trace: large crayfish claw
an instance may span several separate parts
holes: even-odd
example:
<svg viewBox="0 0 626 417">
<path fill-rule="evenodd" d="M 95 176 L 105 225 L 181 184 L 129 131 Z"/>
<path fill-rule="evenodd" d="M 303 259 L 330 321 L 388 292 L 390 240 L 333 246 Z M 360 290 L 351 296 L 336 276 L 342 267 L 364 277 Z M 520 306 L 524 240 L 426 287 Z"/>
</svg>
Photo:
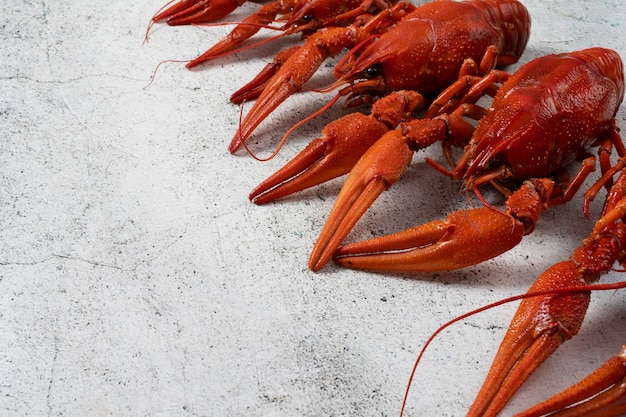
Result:
<svg viewBox="0 0 626 417">
<path fill-rule="evenodd" d="M 521 303 L 500 346 L 488 375 L 467 417 L 477 417 L 496 416 L 524 382 L 562 343 L 577 334 L 585 315 L 590 299 L 590 292 L 584 286 L 597 280 L 601 274 L 610 271 L 616 259 L 623 263 L 624 254 L 622 249 L 626 236 L 626 224 L 618 223 L 605 228 L 602 232 L 595 234 L 573 253 L 570 259 L 556 264 L 546 270 L 529 289 L 528 294 L 545 293 L 524 299 Z M 601 412 L 598 416 L 616 415 Z M 592 415 L 585 413 L 573 415 Z"/>
<path fill-rule="evenodd" d="M 309 259 L 309 268 L 314 271 L 318 270 L 331 258 L 334 251 L 339 246 L 362 215 L 382 192 L 398 180 L 411 160 L 413 153 L 409 139 L 404 136 L 401 130 L 397 129 L 386 134 L 368 150 L 350 172 L 337 198 L 336 202 L 322 231 L 315 244 Z"/>
<path fill-rule="evenodd" d="M 198 57 L 190 61 L 186 65 L 187 68 L 192 68 L 215 58 L 230 54 L 236 52 L 238 47 L 245 41 L 253 36 L 264 26 L 268 25 L 274 21 L 278 15 L 287 13 L 291 8 L 291 2 L 273 1 L 263 6 L 256 12 L 247 17 L 240 23 L 226 36 Z"/>
<path fill-rule="evenodd" d="M 263 204 L 324 182 L 349 172 L 368 149 L 391 128 L 395 128 L 400 122 L 407 119 L 415 109 L 424 106 L 424 98 L 416 92 L 403 90 L 388 95 L 375 102 L 370 115 L 366 116 L 360 113 L 352 113 L 332 122 L 324 128 L 322 137 L 316 139 L 286 165 L 255 188 L 250 195 L 250 200 L 258 204 Z"/>
<path fill-rule="evenodd" d="M 252 133 L 256 127 L 284 101 L 293 94 L 301 90 L 304 83 L 310 79 L 325 59 L 336 55 L 345 47 L 353 44 L 358 33 L 353 28 L 327 28 L 316 32 L 310 36 L 297 52 L 293 53 L 269 81 L 248 113 L 235 134 L 229 146 L 229 151 L 234 154 L 243 144 Z"/>
<path fill-rule="evenodd" d="M 445 221 L 437 220 L 394 234 L 346 245 L 335 251 L 334 262 L 342 266 L 357 269 L 401 271 L 429 271 L 452 270 L 476 264 L 492 258 L 516 246 L 525 234 L 525 228 L 522 222 L 509 215 L 487 207 L 457 211 L 450 214 Z"/>
<path fill-rule="evenodd" d="M 360 113 L 352 113 L 329 124 L 323 131 L 323 136 L 312 141 L 308 146 L 286 165 L 256 187 L 250 194 L 249 199 L 257 204 L 263 204 L 324 182 L 349 172 L 360 157 L 374 142 L 388 130 L 384 124 L 371 119 Z M 345 124 L 353 129 L 346 129 Z"/>
<path fill-rule="evenodd" d="M 159 22 L 165 20 L 168 25 L 182 25 L 204 23 L 219 19 L 229 14 L 247 0 L 179 0 L 171 4 L 169 3 L 156 13 L 152 18 L 152 22 Z"/>
<path fill-rule="evenodd" d="M 414 151 L 427 147 L 438 141 L 445 139 L 450 126 L 444 118 L 434 118 L 432 119 L 419 119 L 404 123 L 397 129 L 389 132 L 382 136 L 373 146 L 369 148 L 350 172 L 324 227 L 314 246 L 309 261 L 309 267 L 313 270 L 319 270 L 332 257 L 333 253 L 339 246 L 359 219 L 383 191 L 387 189 L 399 179 L 410 162 Z M 467 131 L 464 139 L 469 139 Z"/>
<path fill-rule="evenodd" d="M 560 417 L 575 417 L 579 416 L 594 417 L 618 416 L 626 413 L 626 345 L 623 345 L 621 353 L 613 357 L 581 381 L 553 397 L 523 412 L 516 415 L 516 417 L 539 417 L 558 412 Z"/>
<path fill-rule="evenodd" d="M 403 124 L 397 129 L 386 133 L 364 154 L 349 174 L 325 225 L 312 251 L 309 261 L 310 270 L 318 270 L 328 261 L 359 219 L 380 194 L 398 180 L 411 160 L 414 151 L 425 148 L 445 139 L 456 144 L 468 142 L 473 128 L 460 117 L 445 115 L 430 119 L 417 119 Z"/>
<path fill-rule="evenodd" d="M 477 264 L 499 255 L 515 247 L 521 240 L 523 236 L 532 232 L 553 190 L 554 182 L 549 179 L 534 179 L 526 182 L 515 192 L 508 197 L 506 204 L 506 212 L 487 206 L 475 209 L 452 212 L 445 221 L 436 220 L 398 233 L 343 246 L 335 252 L 334 261 L 341 266 L 358 269 L 402 271 L 425 271 L 452 270 Z"/>
<path fill-rule="evenodd" d="M 522 301 L 501 344 L 492 366 L 480 391 L 468 414 L 468 417 L 479 417 L 496 416 L 535 369 L 542 363 L 566 340 L 574 336 L 580 328 L 590 300 L 590 291 L 561 295 L 549 295 L 528 298 Z M 574 261 L 567 261 L 556 264 L 543 273 L 531 287 L 528 293 L 582 286 L 585 283 Z"/>
</svg>

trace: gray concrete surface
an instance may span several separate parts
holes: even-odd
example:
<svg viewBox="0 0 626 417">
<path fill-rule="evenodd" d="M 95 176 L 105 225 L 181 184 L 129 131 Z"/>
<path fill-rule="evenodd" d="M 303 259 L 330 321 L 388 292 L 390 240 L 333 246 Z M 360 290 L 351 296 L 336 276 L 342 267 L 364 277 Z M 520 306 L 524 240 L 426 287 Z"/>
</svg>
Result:
<svg viewBox="0 0 626 417">
<path fill-rule="evenodd" d="M 512 252 L 478 266 L 451 273 L 385 275 L 344 270 L 331 265 L 314 274 L 306 268 L 308 254 L 339 189 L 341 180 L 265 207 L 249 204 L 247 194 L 255 185 L 297 153 L 328 122 L 343 113 L 338 108 L 298 131 L 276 159 L 262 164 L 245 155 L 231 156 L 225 149 L 239 121 L 239 107 L 229 104 L 228 97 L 270 59 L 278 45 L 232 56 L 197 71 L 187 71 L 181 63 L 165 62 L 146 89 L 160 61 L 193 58 L 226 33 L 229 28 L 155 27 L 147 45 L 142 43 L 148 21 L 164 0 L 91 2 L 74 0 L 0 2 L 0 252 L 0 416 L 397 416 L 410 369 L 423 342 L 440 324 L 471 309 L 508 295 L 522 293 L 547 266 L 568 256 L 593 225 L 582 216 L 580 199 L 546 213 L 536 232 Z M 509 305 L 478 315 L 445 331 L 428 351 L 414 381 L 406 416 L 461 416 L 468 410 L 516 305 Z M 621 0 L 526 0 L 533 22 L 532 37 L 522 62 L 544 54 L 602 45 L 626 54 L 626 11 Z M 597 293 L 580 336 L 568 343 L 533 376 L 503 415 L 507 416 L 564 387 L 616 353 L 624 341 L 625 295 Z M 418 155 L 403 180 L 381 198 L 348 239 L 352 240 L 406 228 L 468 204 L 456 185 L 423 164 Z M 328 98 L 307 93 L 291 100 L 250 141 L 259 154 L 267 153 L 276 140 L 270 133 L 284 130 Z M 237 21 L 256 7 L 248 3 L 231 17 Z M 624 279 L 622 274 L 611 273 L 606 282 Z M 626 111 L 622 104 L 618 117 L 623 127 Z M 592 207 L 592 216 L 600 211 L 600 201 Z"/>
</svg>

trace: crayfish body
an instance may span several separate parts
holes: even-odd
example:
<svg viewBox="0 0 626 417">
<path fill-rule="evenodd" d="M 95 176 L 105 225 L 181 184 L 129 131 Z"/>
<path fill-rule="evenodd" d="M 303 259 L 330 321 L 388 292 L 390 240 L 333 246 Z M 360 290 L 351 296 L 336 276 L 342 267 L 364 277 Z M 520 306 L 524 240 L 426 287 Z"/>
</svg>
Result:
<svg viewBox="0 0 626 417">
<path fill-rule="evenodd" d="M 618 134 L 614 117 L 624 95 L 623 68 L 620 57 L 613 51 L 593 47 L 584 51 L 542 57 L 525 64 L 511 77 L 499 71 L 493 71 L 482 79 L 473 80 L 476 87 L 489 88 L 494 80 L 505 79 L 489 110 L 477 113 L 482 117 L 472 136 L 468 137 L 468 126 L 461 116 L 468 111 L 463 98 L 451 100 L 459 105 L 452 113 L 405 123 L 398 129 L 387 134 L 372 146 L 351 171 L 323 230 L 312 251 L 309 266 L 315 271 L 334 255 L 337 264 L 358 269 L 423 271 L 456 269 L 476 264 L 498 255 L 516 246 L 524 235 L 532 232 L 543 210 L 570 200 L 596 165 L 595 158 L 588 156 L 589 149 L 603 144 L 602 149 L 616 147 L 621 156 L 625 149 Z M 457 145 L 469 142 L 450 176 L 464 179 L 464 187 L 474 192 L 485 204 L 486 208 L 453 212 L 447 220 L 428 223 L 396 234 L 347 245 L 335 251 L 359 218 L 380 193 L 398 180 L 411 158 L 412 153 L 437 141 L 456 141 Z M 480 194 L 479 186 L 491 183 L 507 196 L 507 210 L 503 212 L 490 206 Z M 565 167 L 576 158 L 585 159 L 574 180 L 565 175 Z M 600 153 L 601 167 L 607 168 L 608 155 Z M 479 95 L 475 91 L 470 94 L 461 89 L 474 102 Z M 483 240 L 483 236 L 499 236 L 495 239 Z M 441 96 L 454 97 L 445 91 Z M 435 99 L 435 108 L 441 104 Z"/>
<path fill-rule="evenodd" d="M 484 175 L 503 164 L 507 165 L 512 181 L 522 181 L 529 178 L 549 175 L 572 162 L 597 143 L 598 138 L 605 138 L 614 127 L 614 118 L 624 95 L 624 85 L 621 60 L 615 53 L 593 49 L 561 55 L 549 55 L 530 62 L 511 76 L 499 91 L 486 115 L 480 120 L 470 145 L 453 171 L 455 178 L 469 178 Z"/>
<path fill-rule="evenodd" d="M 526 380 L 561 344 L 575 336 L 582 326 L 596 281 L 603 275 L 612 270 L 615 263 L 626 266 L 626 187 L 626 174 L 623 155 L 619 161 L 600 178 L 592 188 L 600 188 L 608 183 L 616 172 L 622 172 L 610 189 L 601 216 L 589 236 L 572 254 L 569 259 L 553 265 L 537 278 L 528 291 L 528 297 L 523 300 L 513 318 L 483 385 L 468 413 L 468 417 L 495 417 L 504 407 Z M 626 344 L 620 354 L 612 358 L 586 378 L 568 389 L 521 413 L 516 417 L 538 417 L 550 415 L 570 417 L 579 416 L 613 417 L 626 414 Z M 622 282 L 617 285 L 595 286 L 604 289 L 623 289 L 626 285 Z"/>
<path fill-rule="evenodd" d="M 516 0 L 467 0 L 463 1 L 436 1 L 417 7 L 402 2 L 366 21 L 357 23 L 345 28 L 327 27 L 308 37 L 304 45 L 291 55 L 267 83 L 232 139 L 229 150 L 235 153 L 265 118 L 290 96 L 300 90 L 326 58 L 337 55 L 345 48 L 352 48 L 335 70 L 338 81 L 336 85 L 348 84 L 339 94 L 350 95 L 349 102 L 356 103 L 373 101 L 362 97 L 377 98 L 398 90 L 409 89 L 431 97 L 439 93 L 457 79 L 460 70 L 467 61 L 480 62 L 490 48 L 495 48 L 495 65 L 502 66 L 517 62 L 527 43 L 530 31 L 530 18 L 525 7 Z"/>
<path fill-rule="evenodd" d="M 426 96 L 435 97 L 456 80 L 464 60 L 480 62 L 489 47 L 495 47 L 498 52 L 496 66 L 501 67 L 516 63 L 525 49 L 530 33 L 530 18 L 525 7 L 517 1 L 487 0 L 472 0 L 463 2 L 447 1 L 430 2 L 416 9 L 360 52 L 354 51 L 357 55 L 351 65 L 337 68 L 336 73 L 349 83 L 365 82 L 376 85 L 375 90 L 380 94 L 406 89 L 417 91 Z"/>
</svg>

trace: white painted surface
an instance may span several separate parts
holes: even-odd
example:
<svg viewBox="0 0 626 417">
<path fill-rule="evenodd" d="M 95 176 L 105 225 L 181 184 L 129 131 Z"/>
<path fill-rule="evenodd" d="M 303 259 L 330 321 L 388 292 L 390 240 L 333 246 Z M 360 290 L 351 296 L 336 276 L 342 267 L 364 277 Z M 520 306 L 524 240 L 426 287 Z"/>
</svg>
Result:
<svg viewBox="0 0 626 417">
<path fill-rule="evenodd" d="M 193 58 L 226 33 L 229 28 L 155 27 L 148 44 L 141 46 L 147 23 L 161 1 L 4 1 L 1 10 L 0 90 L 0 416 L 397 416 L 412 363 L 428 335 L 448 319 L 505 296 L 522 293 L 545 267 L 568 256 L 593 224 L 582 217 L 580 200 L 547 213 L 534 234 L 513 251 L 485 264 L 453 273 L 388 275 L 349 271 L 330 266 L 315 274 L 306 268 L 307 256 L 340 187 L 339 181 L 262 208 L 248 203 L 247 194 L 254 186 L 288 160 L 341 111 L 337 109 L 298 131 L 277 158 L 263 165 L 244 155 L 232 156 L 225 150 L 239 120 L 239 107 L 229 104 L 227 97 L 265 64 L 279 47 L 271 46 L 231 57 L 192 73 L 178 63 L 163 63 L 150 87 L 145 88 L 160 60 Z M 515 307 L 511 305 L 476 316 L 440 335 L 417 372 L 406 415 L 463 416 L 478 389 Z M 621 0 L 525 0 L 533 19 L 532 37 L 522 62 L 547 53 L 575 50 L 597 45 L 616 49 L 626 58 L 626 11 Z M 525 386 L 503 415 L 508 415 L 570 384 L 616 352 L 624 341 L 624 294 L 594 294 L 594 302 L 581 334 L 562 348 Z M 438 217 L 467 203 L 455 184 L 426 167 L 417 156 L 402 182 L 385 194 L 350 236 L 351 240 L 398 230 Z M 267 152 L 276 141 L 269 133 L 282 131 L 327 99 L 308 93 L 293 99 L 257 133 L 252 142 L 258 152 Z M 256 8 L 249 3 L 232 16 L 235 21 Z M 626 111 L 622 104 L 618 117 L 623 127 Z M 613 272 L 606 280 L 620 280 L 623 276 Z"/>
</svg>

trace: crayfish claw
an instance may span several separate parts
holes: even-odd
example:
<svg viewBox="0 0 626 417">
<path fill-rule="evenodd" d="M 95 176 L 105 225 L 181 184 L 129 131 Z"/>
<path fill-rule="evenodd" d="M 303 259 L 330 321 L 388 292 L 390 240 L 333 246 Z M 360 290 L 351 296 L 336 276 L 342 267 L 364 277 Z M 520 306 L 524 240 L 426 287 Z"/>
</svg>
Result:
<svg viewBox="0 0 626 417">
<path fill-rule="evenodd" d="M 250 200 L 257 204 L 263 204 L 325 182 L 347 173 L 352 169 L 359 159 L 372 144 L 387 132 L 388 128 L 385 124 L 371 117 L 358 113 L 350 113 L 344 117 L 330 123 L 323 131 L 323 136 L 312 141 L 308 146 L 286 165 L 255 188 L 250 195 Z"/>
<path fill-rule="evenodd" d="M 290 9 L 290 2 L 273 1 L 261 7 L 257 12 L 247 17 L 233 28 L 231 32 L 198 57 L 187 63 L 186 67 L 190 69 L 213 59 L 231 54 L 240 51 L 244 42 L 256 34 L 261 28 L 266 27 L 277 18 L 277 15 L 287 13 Z M 285 59 L 281 57 L 277 59 Z"/>
<path fill-rule="evenodd" d="M 441 118 L 433 119 L 418 119 L 401 124 L 399 128 L 388 132 L 372 145 L 361 158 L 350 173 L 343 187 L 324 227 L 313 249 L 308 266 L 313 270 L 318 270 L 329 260 L 356 223 L 380 194 L 398 180 L 411 160 L 414 150 L 423 149 L 446 137 L 448 124 Z M 454 269 L 474 264 L 497 255 L 516 245 L 523 234 L 524 226 L 512 216 L 492 210 L 478 210 L 485 229 L 480 233 L 490 233 L 490 228 L 499 231 L 483 249 L 468 255 L 472 260 L 456 267 L 452 266 L 442 269 Z M 453 214 L 452 226 L 450 230 L 465 229 L 465 232 L 447 233 L 433 237 L 426 231 L 428 241 L 422 245 L 434 245 L 430 249 L 414 250 L 411 255 L 418 266 L 420 256 L 430 260 L 412 270 L 432 270 L 434 267 L 425 265 L 438 257 L 444 258 L 444 253 L 454 251 L 461 238 L 466 238 L 474 231 L 473 240 L 480 240 L 475 224 L 468 223 L 460 214 Z M 409 265 L 395 264 L 396 257 L 391 257 L 390 261 L 382 263 L 389 266 L 388 270 L 411 270 Z M 345 266 L 359 268 L 350 262 L 356 258 L 350 256 L 350 260 L 338 258 L 337 263 Z M 354 246 L 349 246 L 340 252 L 341 256 L 353 254 Z M 419 229 L 414 232 L 420 236 L 426 229 Z M 514 242 L 508 242 L 510 234 L 515 235 Z M 451 242 L 444 242 L 451 236 L 455 237 Z M 463 253 L 463 248 L 458 248 L 457 253 Z M 497 223 L 504 221 L 505 227 Z M 384 246 L 377 251 L 385 250 Z"/>
<path fill-rule="evenodd" d="M 474 209 L 452 212 L 445 221 L 437 220 L 397 233 L 343 246 L 335 252 L 334 262 L 345 267 L 357 269 L 401 271 L 431 271 L 452 270 L 473 265 L 492 258 L 516 246 L 524 235 L 524 225 L 518 220 L 505 214 L 486 207 Z"/>
<path fill-rule="evenodd" d="M 528 293 L 544 293 L 544 295 L 526 298 L 522 301 L 500 346 L 488 375 L 469 412 L 467 417 L 477 417 L 496 416 L 504 407 L 530 375 L 565 341 L 576 335 L 583 321 L 590 299 L 590 291 L 580 291 L 562 294 L 551 294 L 545 295 L 545 291 L 556 291 L 579 287 L 585 283 L 584 278 L 574 261 L 568 260 L 554 265 L 545 271 L 530 288 Z"/>
<path fill-rule="evenodd" d="M 601 275 L 610 271 L 616 261 L 623 262 L 623 249 L 626 238 L 626 225 L 620 222 L 605 226 L 598 234 L 594 232 L 573 253 L 569 260 L 555 264 L 542 273 L 529 290 L 514 316 L 497 353 L 487 377 L 467 417 L 496 416 L 530 375 L 564 342 L 577 334 L 585 316 L 590 300 L 590 284 L 599 279 Z M 580 400 L 591 398 L 586 405 L 570 413 L 567 408 L 553 415 L 566 416 L 617 416 L 626 411 L 625 389 L 626 364 L 622 352 L 620 365 L 610 365 L 594 375 L 601 378 L 597 383 L 589 379 L 580 386 L 565 391 L 562 397 L 550 399 L 541 407 L 564 407 Z M 526 417 L 544 415 L 535 411 L 518 415 Z M 616 386 L 595 397 L 593 395 L 612 385 Z M 574 401 L 575 396 L 582 397 Z"/>
<path fill-rule="evenodd" d="M 165 20 L 169 26 L 205 23 L 219 19 L 228 15 L 246 1 L 244 0 L 179 0 L 157 12 L 152 19 L 152 22 L 159 22 Z"/>
<path fill-rule="evenodd" d="M 282 103 L 295 93 L 302 90 L 303 86 L 315 73 L 323 62 L 329 57 L 335 56 L 344 48 L 354 43 L 357 33 L 352 28 L 326 28 L 312 34 L 298 50 L 291 54 L 278 70 L 275 75 L 268 80 L 265 87 L 237 130 L 229 146 L 229 151 L 234 154 L 244 143 L 256 128 Z"/>
<path fill-rule="evenodd" d="M 585 416 L 616 416 L 626 414 L 626 345 L 623 345 L 621 353 L 613 357 L 581 381 L 560 393 L 529 409 L 516 415 L 516 417 L 539 417 L 558 412 L 560 416 L 566 417 Z"/>
<path fill-rule="evenodd" d="M 381 138 L 360 158 L 358 162 L 350 172 L 325 225 L 315 244 L 309 259 L 309 269 L 316 271 L 329 261 L 336 250 L 362 215 L 371 205 L 381 193 L 398 180 L 411 160 L 413 152 L 409 145 L 410 142 L 399 129 L 387 133 Z"/>
<path fill-rule="evenodd" d="M 367 116 L 360 113 L 352 113 L 332 122 L 323 129 L 322 136 L 311 142 L 308 146 L 286 165 L 258 186 L 250 195 L 250 199 L 257 204 L 262 204 L 322 183 L 348 173 L 352 169 L 367 150 L 386 133 L 408 117 L 415 109 L 423 106 L 424 98 L 416 92 L 403 90 L 391 94 L 375 102 L 372 107 L 371 114 Z"/>
</svg>

